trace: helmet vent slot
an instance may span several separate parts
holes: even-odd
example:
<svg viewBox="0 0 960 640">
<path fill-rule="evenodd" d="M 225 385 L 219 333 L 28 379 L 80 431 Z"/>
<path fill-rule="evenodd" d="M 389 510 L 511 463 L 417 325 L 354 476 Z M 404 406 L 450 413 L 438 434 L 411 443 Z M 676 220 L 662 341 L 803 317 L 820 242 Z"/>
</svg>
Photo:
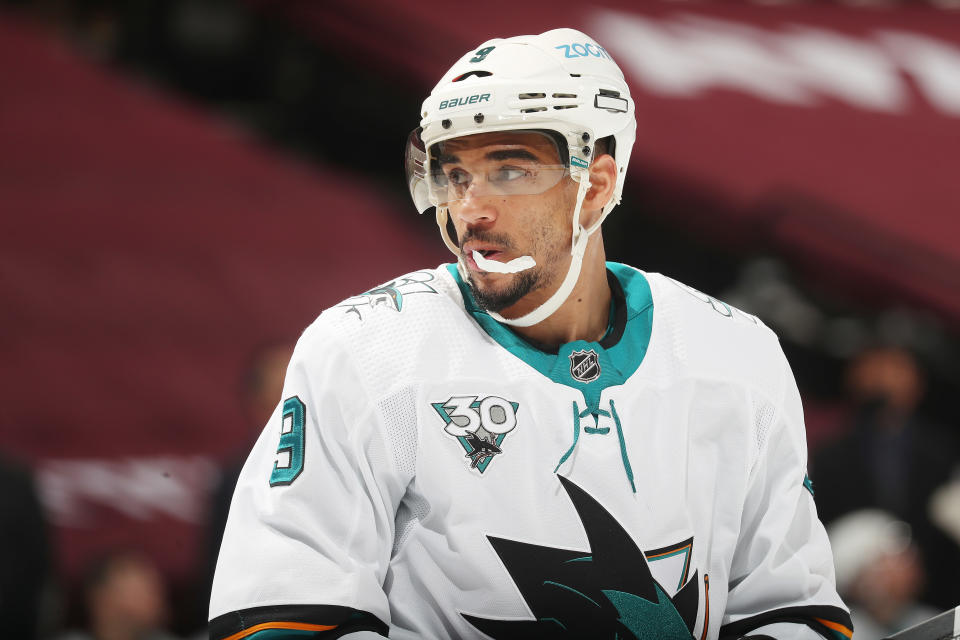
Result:
<svg viewBox="0 0 960 640">
<path fill-rule="evenodd" d="M 479 70 L 472 70 L 453 79 L 453 82 L 457 82 L 462 81 L 472 76 L 481 77 L 485 77 L 493 75 L 492 72 Z"/>
<path fill-rule="evenodd" d="M 573 99 L 577 98 L 577 94 L 563 93 L 555 93 L 551 95 L 554 98 L 568 98 Z"/>
<path fill-rule="evenodd" d="M 553 109 L 557 110 L 575 108 L 578 106 L 574 104 L 575 105 L 554 105 Z"/>
<path fill-rule="evenodd" d="M 522 100 L 529 99 L 542 99 L 546 97 L 546 93 L 520 93 L 518 97 Z"/>
<path fill-rule="evenodd" d="M 620 92 L 615 90 L 604 89 L 600 88 L 598 92 L 600 96 L 611 97 L 615 97 L 620 98 Z"/>
<path fill-rule="evenodd" d="M 542 106 L 538 107 L 535 107 L 523 109 L 519 110 L 523 113 L 530 113 L 535 112 L 546 111 L 548 107 Z"/>
</svg>

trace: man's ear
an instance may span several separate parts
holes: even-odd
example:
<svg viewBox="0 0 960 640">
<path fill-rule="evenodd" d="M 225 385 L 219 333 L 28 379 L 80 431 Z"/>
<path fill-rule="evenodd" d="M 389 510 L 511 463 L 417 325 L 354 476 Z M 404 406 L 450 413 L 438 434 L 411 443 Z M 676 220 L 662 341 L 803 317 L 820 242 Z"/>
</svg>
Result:
<svg viewBox="0 0 960 640">
<path fill-rule="evenodd" d="M 602 154 L 594 159 L 589 168 L 589 177 L 591 185 L 584 199 L 582 210 L 582 224 L 587 228 L 598 219 L 603 209 L 613 198 L 617 180 L 617 167 L 614 158 L 608 154 Z"/>
</svg>

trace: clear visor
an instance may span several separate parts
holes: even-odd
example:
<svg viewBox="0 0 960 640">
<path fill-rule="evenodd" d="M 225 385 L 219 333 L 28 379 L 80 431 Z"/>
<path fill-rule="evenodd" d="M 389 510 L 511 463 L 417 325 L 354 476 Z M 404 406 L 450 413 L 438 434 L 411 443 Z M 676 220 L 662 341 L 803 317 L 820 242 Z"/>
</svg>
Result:
<svg viewBox="0 0 960 640">
<path fill-rule="evenodd" d="M 470 198 L 541 194 L 554 187 L 571 172 L 566 164 L 544 164 L 545 155 L 555 160 L 560 157 L 556 144 L 549 135 L 539 132 L 524 131 L 517 134 L 535 134 L 534 144 L 494 145 L 489 152 L 482 155 L 458 153 L 456 146 L 441 142 L 432 146 L 428 155 L 417 128 L 409 137 L 405 161 L 408 185 L 415 204 L 421 213 L 431 206 L 448 207 Z M 553 153 L 544 153 L 543 141 L 552 145 Z"/>
<path fill-rule="evenodd" d="M 409 134 L 405 155 L 405 168 L 408 186 L 412 198 L 419 213 L 423 213 L 436 203 L 431 201 L 429 190 L 429 182 L 426 178 L 427 154 L 420 134 L 422 129 L 418 127 Z"/>
</svg>

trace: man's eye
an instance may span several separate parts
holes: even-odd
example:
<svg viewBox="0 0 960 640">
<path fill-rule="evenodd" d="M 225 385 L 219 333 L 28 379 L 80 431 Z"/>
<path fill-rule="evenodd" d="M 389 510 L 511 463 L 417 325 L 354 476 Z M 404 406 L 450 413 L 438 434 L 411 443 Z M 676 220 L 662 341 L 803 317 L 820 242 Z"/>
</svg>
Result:
<svg viewBox="0 0 960 640">
<path fill-rule="evenodd" d="M 527 170 L 514 167 L 504 167 L 499 169 L 491 175 L 491 179 L 496 182 L 509 182 L 521 179 L 530 174 Z"/>
<path fill-rule="evenodd" d="M 468 173 L 459 169 L 452 169 L 447 175 L 447 179 L 450 184 L 456 186 L 463 186 L 469 183 L 470 177 Z"/>
</svg>

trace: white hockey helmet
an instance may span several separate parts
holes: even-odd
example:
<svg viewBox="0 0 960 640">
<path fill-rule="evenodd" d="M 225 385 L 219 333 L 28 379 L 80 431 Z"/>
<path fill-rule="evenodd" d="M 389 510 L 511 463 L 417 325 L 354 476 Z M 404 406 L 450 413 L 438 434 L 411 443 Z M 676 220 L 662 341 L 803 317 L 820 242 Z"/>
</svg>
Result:
<svg viewBox="0 0 960 640">
<path fill-rule="evenodd" d="M 498 320 L 518 326 L 530 326 L 550 315 L 563 303 L 577 279 L 587 239 L 620 201 L 636 130 L 633 101 L 621 70 L 604 48 L 582 32 L 565 28 L 534 35 L 489 40 L 462 56 L 442 78 L 422 105 L 420 127 L 410 134 L 405 160 L 409 190 L 417 208 L 422 214 L 433 205 L 444 241 L 464 268 L 461 252 L 446 230 L 448 217 L 439 168 L 431 165 L 434 145 L 453 138 L 487 132 L 544 130 L 556 133 L 566 144 L 567 156 L 561 158 L 580 187 L 573 219 L 572 265 L 562 286 L 550 300 L 532 313 L 511 321 L 491 313 Z M 614 194 L 597 221 L 587 230 L 579 224 L 580 210 L 589 185 L 588 169 L 596 141 L 610 137 L 614 140 L 609 152 L 615 157 L 618 174 Z"/>
</svg>

